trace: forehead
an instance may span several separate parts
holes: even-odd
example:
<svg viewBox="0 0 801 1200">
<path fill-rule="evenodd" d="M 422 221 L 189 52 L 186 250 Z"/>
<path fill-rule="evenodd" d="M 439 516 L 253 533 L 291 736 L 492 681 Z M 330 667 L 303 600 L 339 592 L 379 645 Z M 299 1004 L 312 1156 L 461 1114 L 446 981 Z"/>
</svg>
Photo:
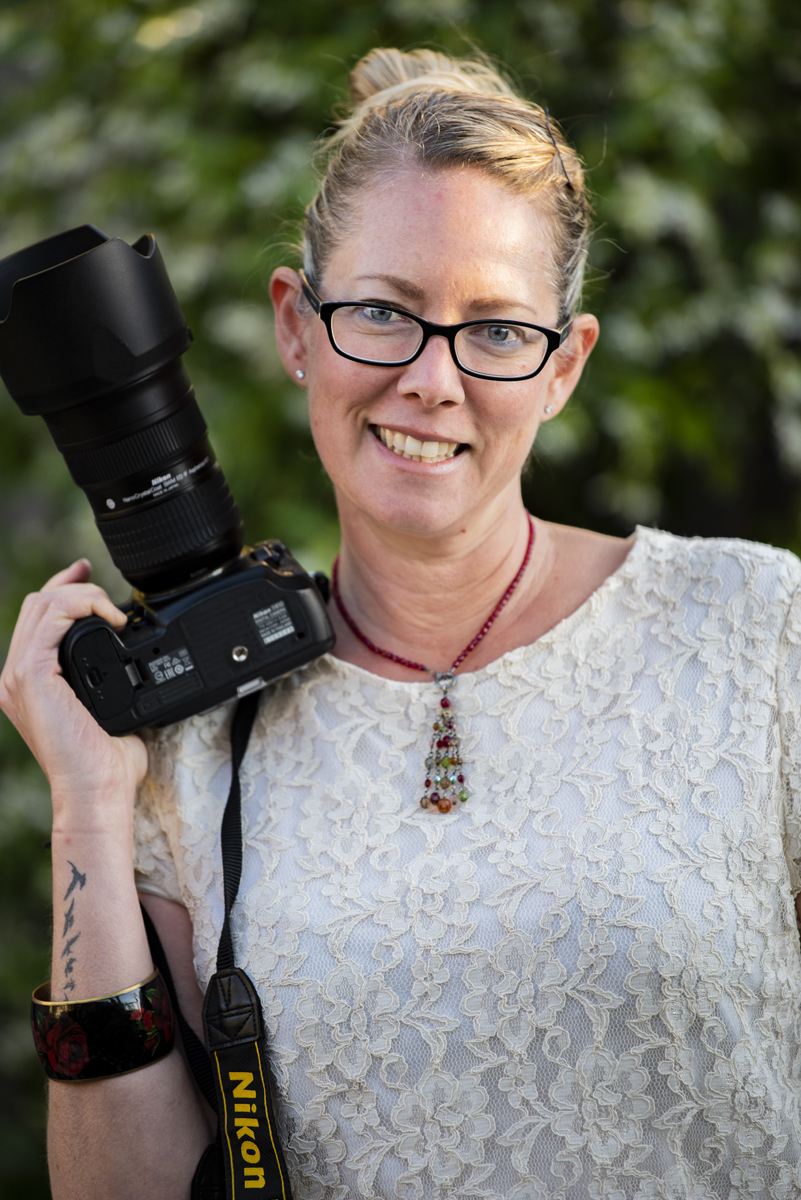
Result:
<svg viewBox="0 0 801 1200">
<path fill-rule="evenodd" d="M 515 194 L 508 186 L 476 168 L 454 168 L 429 172 L 417 165 L 392 174 L 360 193 L 352 208 L 348 231 L 332 255 L 325 278 L 332 284 L 371 275 L 389 275 L 415 282 L 428 293 L 449 286 L 450 291 L 474 295 L 476 290 L 515 294 L 532 292 L 542 298 L 543 289 L 552 290 L 552 231 L 549 223 L 532 200 Z M 531 302 L 532 295 L 520 296 Z"/>
</svg>

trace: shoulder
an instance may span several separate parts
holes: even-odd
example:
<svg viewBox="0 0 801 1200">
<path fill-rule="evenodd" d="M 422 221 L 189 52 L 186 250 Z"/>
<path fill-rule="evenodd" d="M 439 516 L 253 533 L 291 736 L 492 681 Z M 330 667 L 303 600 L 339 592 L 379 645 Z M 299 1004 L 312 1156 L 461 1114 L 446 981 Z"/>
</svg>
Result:
<svg viewBox="0 0 801 1200">
<path fill-rule="evenodd" d="M 222 765 L 230 762 L 230 733 L 237 702 L 233 700 L 164 728 L 143 729 L 139 732 L 148 749 L 149 769 L 141 789 L 140 802 L 146 802 L 149 795 L 187 786 L 193 791 L 216 774 Z M 344 664 L 327 654 L 275 681 L 262 691 L 258 714 L 252 737 L 254 742 L 265 736 L 279 714 L 288 715 L 300 728 L 321 691 L 346 684 Z"/>
<path fill-rule="evenodd" d="M 661 642 L 727 646 L 726 655 L 743 655 L 750 660 L 760 660 L 771 672 L 787 641 L 801 640 L 801 561 L 790 551 L 734 538 L 685 538 L 655 530 L 640 528 L 634 548 L 621 573 L 625 607 L 648 621 L 652 634 Z"/>
<path fill-rule="evenodd" d="M 232 701 L 213 709 L 162 728 L 153 728 L 142 730 L 141 735 L 147 747 L 149 756 L 149 775 L 158 782 L 167 783 L 172 775 L 174 763 L 188 757 L 214 756 L 227 742 L 235 705 Z"/>
<path fill-rule="evenodd" d="M 801 560 L 790 551 L 734 538 L 682 537 L 658 530 L 639 527 L 633 549 L 624 567 L 625 573 L 645 585 L 661 589 L 666 597 L 684 595 L 690 589 L 701 602 L 725 602 L 727 597 L 749 593 L 768 601 L 789 604 L 801 586 Z"/>
</svg>

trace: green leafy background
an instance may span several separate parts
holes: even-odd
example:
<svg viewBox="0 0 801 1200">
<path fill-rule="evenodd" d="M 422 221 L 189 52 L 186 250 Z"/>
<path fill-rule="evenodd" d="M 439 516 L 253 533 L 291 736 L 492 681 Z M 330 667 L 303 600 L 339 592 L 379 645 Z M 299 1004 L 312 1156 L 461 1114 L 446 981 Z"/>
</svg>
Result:
<svg viewBox="0 0 801 1200">
<path fill-rule="evenodd" d="M 5 0 L 0 10 L 0 256 L 84 221 L 131 241 L 147 230 L 155 232 L 196 339 L 186 362 L 224 469 L 245 516 L 247 539 L 281 535 L 309 567 L 329 567 L 339 538 L 331 494 L 310 439 L 302 393 L 284 377 L 273 346 L 266 284 L 272 265 L 294 259 L 297 219 L 315 186 L 310 151 L 344 93 L 349 66 L 373 45 L 431 45 L 464 54 L 475 44 L 507 64 L 523 90 L 557 115 L 588 165 L 598 224 L 587 304 L 602 320 L 602 340 L 568 412 L 543 430 L 525 489 L 530 508 L 543 517 L 627 535 L 638 521 L 686 534 L 743 536 L 801 550 L 801 310 L 799 306 L 801 51 L 801 9 L 796 0 L 479 0 L 199 0 L 181 9 L 148 0 Z M 46 1198 L 43 1082 L 26 1023 L 29 992 L 48 972 L 49 902 L 48 799 L 42 776 L 7 719 L 0 721 L 0 1195 Z M 24 595 L 69 560 L 88 551 L 100 580 L 119 601 L 127 594 L 41 420 L 21 417 L 4 391 L 0 395 L 0 655 Z"/>
</svg>

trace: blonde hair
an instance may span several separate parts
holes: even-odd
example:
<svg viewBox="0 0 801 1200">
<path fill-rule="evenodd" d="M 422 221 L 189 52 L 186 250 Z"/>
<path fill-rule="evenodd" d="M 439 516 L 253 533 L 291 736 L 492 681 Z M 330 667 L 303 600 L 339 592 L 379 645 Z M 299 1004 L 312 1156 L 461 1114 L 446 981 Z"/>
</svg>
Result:
<svg viewBox="0 0 801 1200">
<path fill-rule="evenodd" d="M 521 98 L 489 63 L 479 60 L 459 60 L 425 49 L 406 53 L 395 49 L 374 49 L 354 67 L 349 80 L 353 109 L 325 144 L 326 168 L 316 196 L 305 212 L 302 250 L 305 273 L 320 284 L 334 248 L 353 230 L 353 198 L 367 187 L 390 177 L 406 165 L 422 165 L 432 170 L 471 165 L 500 180 L 518 194 L 536 201 L 553 232 L 552 265 L 554 287 L 560 302 L 560 325 L 571 318 L 580 304 L 589 233 L 589 210 L 581 162 L 545 109 Z"/>
</svg>

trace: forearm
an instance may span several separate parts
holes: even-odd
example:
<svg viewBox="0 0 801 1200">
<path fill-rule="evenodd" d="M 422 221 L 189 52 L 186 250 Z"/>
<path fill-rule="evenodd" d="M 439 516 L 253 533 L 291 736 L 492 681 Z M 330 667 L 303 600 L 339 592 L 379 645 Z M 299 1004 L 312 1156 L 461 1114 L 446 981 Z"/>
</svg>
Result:
<svg viewBox="0 0 801 1200">
<path fill-rule="evenodd" d="M 58 646 L 74 620 L 96 615 L 120 630 L 127 619 L 100 589 L 88 582 L 90 565 L 82 559 L 54 577 L 23 604 L 0 679 L 0 707 L 15 724 L 45 771 L 53 792 L 54 944 L 52 978 L 52 998 L 74 1002 L 109 995 L 143 982 L 151 974 L 152 965 L 134 886 L 132 858 L 133 798 L 147 768 L 147 751 L 138 736 L 112 738 L 103 731 L 66 682 L 58 666 Z M 54 1082 L 50 1089 L 49 1148 L 54 1200 L 180 1200 L 188 1197 L 194 1167 L 210 1137 L 203 1109 L 180 1053 L 175 1052 L 138 1072 L 95 1082 Z"/>
<path fill-rule="evenodd" d="M 137 1072 L 104 1081 L 80 1083 L 49 1083 L 48 1153 L 53 1200 L 146 1200 L 188 1200 L 192 1176 L 205 1147 L 212 1141 L 181 1055 L 175 1049 L 168 1057 Z"/>
<path fill-rule="evenodd" d="M 135 1200 L 175 1200 L 187 1196 L 196 1164 L 211 1135 L 182 1055 L 176 1049 L 165 1058 L 136 1072 L 97 1082 L 51 1083 L 48 1134 L 53 1200 Z M 112 994 L 145 980 L 153 968 L 134 884 L 130 826 L 121 833 L 110 816 L 107 826 L 88 796 L 84 807 L 62 800 L 56 807 L 73 815 L 53 830 L 54 935 L 51 998 L 77 1001 Z M 123 807 L 107 796 L 103 809 L 108 814 Z"/>
</svg>

